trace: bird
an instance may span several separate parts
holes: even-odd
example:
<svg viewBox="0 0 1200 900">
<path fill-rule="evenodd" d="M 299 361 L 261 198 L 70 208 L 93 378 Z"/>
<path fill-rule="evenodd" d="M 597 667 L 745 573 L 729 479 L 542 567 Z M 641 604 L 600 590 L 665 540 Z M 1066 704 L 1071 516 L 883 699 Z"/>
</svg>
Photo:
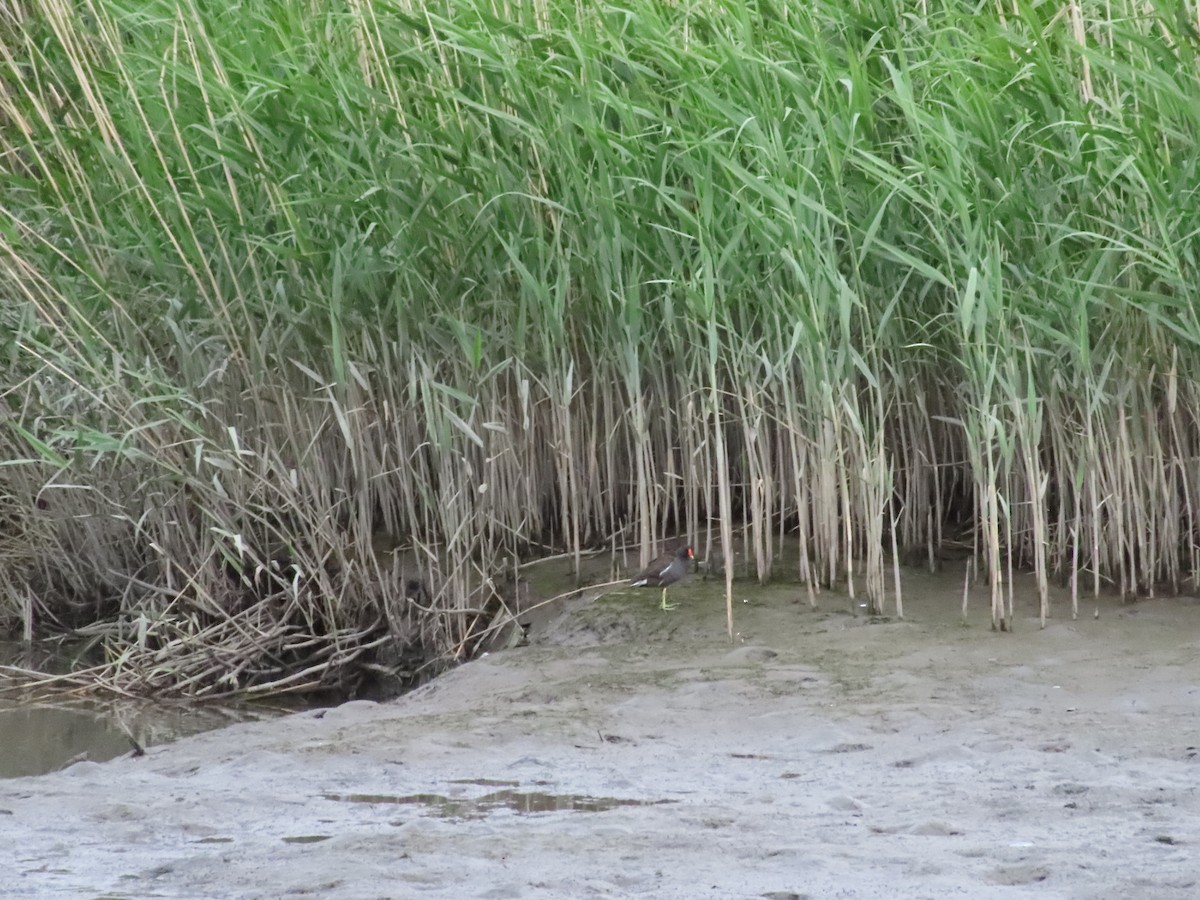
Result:
<svg viewBox="0 0 1200 900">
<path fill-rule="evenodd" d="M 641 573 L 631 580 L 630 585 L 634 587 L 662 587 L 661 609 L 665 611 L 676 608 L 677 604 L 667 604 L 667 587 L 683 579 L 688 573 L 688 562 L 694 558 L 693 548 L 689 545 L 683 545 L 675 553 L 667 552 L 658 557 Z"/>
</svg>

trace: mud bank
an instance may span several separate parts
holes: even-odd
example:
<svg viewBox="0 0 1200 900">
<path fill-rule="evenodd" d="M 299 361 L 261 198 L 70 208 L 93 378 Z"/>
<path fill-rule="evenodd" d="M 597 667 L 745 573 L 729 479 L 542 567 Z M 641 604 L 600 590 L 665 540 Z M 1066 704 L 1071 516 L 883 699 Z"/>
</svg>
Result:
<svg viewBox="0 0 1200 900">
<path fill-rule="evenodd" d="M 718 588 L 698 582 L 678 588 L 679 610 L 662 614 L 648 593 L 577 601 L 538 623 L 529 646 L 492 653 L 392 703 L 351 702 L 337 708 L 229 727 L 104 764 L 81 763 L 55 775 L 0 781 L 1 897 L 255 898 L 538 897 L 936 897 L 1191 898 L 1200 892 L 1200 604 L 1190 598 L 1090 605 L 1079 621 L 1019 619 L 1016 634 L 991 634 L 982 602 L 964 626 L 955 581 L 912 576 L 906 582 L 906 620 L 871 623 L 848 613 L 846 598 L 825 594 L 814 612 L 799 587 L 745 588 L 737 612 L 739 643 L 727 642 Z"/>
</svg>

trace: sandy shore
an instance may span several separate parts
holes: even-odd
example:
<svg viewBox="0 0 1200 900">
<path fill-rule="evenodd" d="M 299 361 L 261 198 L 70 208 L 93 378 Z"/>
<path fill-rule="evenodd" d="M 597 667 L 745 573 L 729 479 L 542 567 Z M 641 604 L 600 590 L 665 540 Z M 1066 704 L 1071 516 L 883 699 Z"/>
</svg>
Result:
<svg viewBox="0 0 1200 900">
<path fill-rule="evenodd" d="M 354 702 L 326 711 L 233 726 L 106 764 L 81 763 L 55 775 L 0 781 L 1 897 L 272 898 L 858 897 L 1193 898 L 1200 893 L 1200 602 L 1185 598 L 1088 606 L 1078 621 L 1058 617 L 1043 631 L 1025 617 L 1014 635 L 991 634 L 981 599 L 964 627 L 953 581 L 912 574 L 906 582 L 906 621 L 871 623 L 848 614 L 846 598 L 826 594 L 813 612 L 799 587 L 744 588 L 735 646 L 725 639 L 718 587 L 694 581 L 677 589 L 680 609 L 662 614 L 655 594 L 614 595 L 573 604 L 539 626 L 530 646 L 490 654 L 391 704 Z"/>
</svg>

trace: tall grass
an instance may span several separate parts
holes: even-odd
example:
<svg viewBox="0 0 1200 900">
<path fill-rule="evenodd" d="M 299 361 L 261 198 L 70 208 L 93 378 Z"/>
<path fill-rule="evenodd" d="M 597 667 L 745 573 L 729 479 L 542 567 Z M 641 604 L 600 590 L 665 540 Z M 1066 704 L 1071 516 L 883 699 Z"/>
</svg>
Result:
<svg viewBox="0 0 1200 900">
<path fill-rule="evenodd" d="M 1067 579 L 1077 592 L 1177 590 L 1200 574 L 1196 154 L 1200 123 L 1196 6 L 1135 3 L 734 3 L 391 2 L 254 4 L 25 0 L 0 19 L 0 351 L 4 371 L 0 462 L 0 585 L 9 621 L 92 633 L 108 650 L 103 672 L 134 693 L 313 690 L 404 654 L 442 663 L 468 654 L 510 610 L 504 583 L 533 555 L 634 543 L 644 563 L 667 537 L 687 533 L 727 577 L 782 575 L 775 556 L 789 544 L 808 592 L 837 583 L 881 613 L 889 596 L 901 613 L 898 558 L 908 551 L 934 562 L 943 543 L 964 535 L 991 588 L 994 627 L 1012 627 L 1014 568 L 1037 571 L 1045 617 L 1049 578 Z"/>
</svg>

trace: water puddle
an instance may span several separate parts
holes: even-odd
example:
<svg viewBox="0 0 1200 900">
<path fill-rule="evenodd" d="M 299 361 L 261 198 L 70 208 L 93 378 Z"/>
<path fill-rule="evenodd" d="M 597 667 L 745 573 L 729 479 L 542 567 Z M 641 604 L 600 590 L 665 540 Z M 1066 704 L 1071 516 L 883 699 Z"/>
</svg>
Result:
<svg viewBox="0 0 1200 900">
<path fill-rule="evenodd" d="M 449 781 L 453 784 L 473 785 L 485 787 L 519 787 L 521 783 L 515 780 L 508 780 L 481 778 L 473 779 L 458 779 Z M 540 785 L 541 782 L 534 782 Z"/>
<path fill-rule="evenodd" d="M 677 802 L 668 799 L 648 800 L 569 794 L 555 794 L 537 791 L 524 791 L 509 788 L 489 793 L 477 798 L 451 798 L 440 794 L 424 793 L 405 795 L 347 794 L 322 794 L 324 799 L 340 802 L 421 806 L 438 817 L 463 820 L 483 818 L 496 811 L 507 810 L 522 815 L 550 812 L 602 812 L 620 807 L 665 805 Z M 488 779 L 462 780 L 454 783 L 492 784 Z"/>
</svg>

